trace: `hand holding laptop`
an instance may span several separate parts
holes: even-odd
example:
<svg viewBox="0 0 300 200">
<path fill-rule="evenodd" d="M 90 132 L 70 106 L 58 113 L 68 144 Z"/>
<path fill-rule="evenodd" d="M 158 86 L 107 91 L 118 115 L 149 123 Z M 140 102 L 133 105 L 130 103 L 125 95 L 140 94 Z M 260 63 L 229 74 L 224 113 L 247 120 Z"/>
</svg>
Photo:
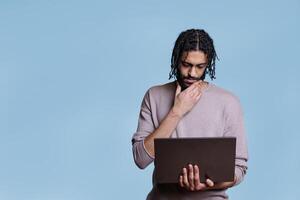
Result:
<svg viewBox="0 0 300 200">
<path fill-rule="evenodd" d="M 200 180 L 200 173 L 198 165 L 195 165 L 189 164 L 187 167 L 182 169 L 182 172 L 180 176 L 179 177 L 179 185 L 184 188 L 190 191 L 193 191 L 206 190 L 213 187 L 214 186 L 214 182 L 212 180 L 208 179 L 206 179 L 206 183 L 201 183 Z"/>
<path fill-rule="evenodd" d="M 200 180 L 200 171 L 198 165 L 195 165 L 189 164 L 187 167 L 182 169 L 182 172 L 180 176 L 179 177 L 179 185 L 189 191 L 196 191 L 214 189 L 225 189 L 233 186 L 235 182 L 235 177 L 233 182 L 225 182 L 217 183 L 215 184 L 212 180 L 208 178 L 205 183 L 201 183 Z"/>
</svg>

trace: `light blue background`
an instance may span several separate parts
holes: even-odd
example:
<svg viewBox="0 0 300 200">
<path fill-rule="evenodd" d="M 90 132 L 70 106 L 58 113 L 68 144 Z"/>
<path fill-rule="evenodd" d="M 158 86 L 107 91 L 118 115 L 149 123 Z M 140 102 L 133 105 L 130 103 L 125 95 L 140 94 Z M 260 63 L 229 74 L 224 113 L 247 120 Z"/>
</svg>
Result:
<svg viewBox="0 0 300 200">
<path fill-rule="evenodd" d="M 20 1 L 0 0 L 0 200 L 53 200 L 144 199 L 151 188 L 152 165 L 144 170 L 140 170 L 134 165 L 131 149 L 131 137 L 136 128 L 140 104 L 145 91 L 151 86 L 164 83 L 168 81 L 171 52 L 175 39 L 181 31 L 192 27 L 205 29 L 213 37 L 220 60 L 217 64 L 217 79 L 214 83 L 231 91 L 240 97 L 244 109 L 248 138 L 250 156 L 248 173 L 243 183 L 229 191 L 231 199 L 268 199 L 277 200 L 288 199 L 295 200 L 299 198 L 300 161 L 299 106 L 300 97 L 299 64 L 300 40 L 299 38 L 300 0 L 264 1 L 257 0 L 247 1 L 158 1 L 64 1 L 56 0 L 40 1 L 26 0 Z"/>
</svg>

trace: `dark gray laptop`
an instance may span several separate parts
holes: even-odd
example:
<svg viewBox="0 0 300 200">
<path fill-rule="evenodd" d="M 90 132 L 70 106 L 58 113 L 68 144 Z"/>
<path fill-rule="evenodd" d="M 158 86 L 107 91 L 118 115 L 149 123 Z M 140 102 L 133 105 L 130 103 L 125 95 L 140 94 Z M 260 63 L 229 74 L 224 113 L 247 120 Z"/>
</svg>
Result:
<svg viewBox="0 0 300 200">
<path fill-rule="evenodd" d="M 215 182 L 220 182 L 233 181 L 234 179 L 235 158 L 236 146 L 236 137 L 219 137 L 217 138 L 163 138 L 154 140 L 155 150 L 155 175 L 158 183 L 178 183 L 179 176 L 183 167 L 187 166 L 189 163 L 198 165 L 200 169 L 200 178 L 201 182 L 205 182 L 206 178 L 209 178 Z"/>
</svg>

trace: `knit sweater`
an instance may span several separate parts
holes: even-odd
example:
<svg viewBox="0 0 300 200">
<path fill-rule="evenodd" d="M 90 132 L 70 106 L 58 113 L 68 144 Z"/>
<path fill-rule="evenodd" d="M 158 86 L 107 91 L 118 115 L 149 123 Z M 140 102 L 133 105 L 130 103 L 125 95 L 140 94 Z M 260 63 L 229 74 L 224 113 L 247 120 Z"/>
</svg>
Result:
<svg viewBox="0 0 300 200">
<path fill-rule="evenodd" d="M 170 136 L 172 138 L 197 137 L 223 137 L 227 136 L 236 137 L 236 152 L 235 167 L 236 185 L 242 181 L 247 169 L 248 154 L 246 136 L 243 119 L 243 112 L 238 98 L 230 92 L 223 89 L 211 83 L 209 83 L 207 88 L 203 91 L 200 99 L 191 110 L 183 116 Z M 158 128 L 163 119 L 166 117 L 173 105 L 176 87 L 176 82 L 169 82 L 167 84 L 151 87 L 146 93 L 143 99 L 140 112 L 137 129 L 132 138 L 132 145 L 134 161 L 139 168 L 143 169 L 153 162 L 154 158 L 146 151 L 144 144 L 144 139 Z M 176 186 L 172 185 L 162 188 L 156 184 L 155 175 L 155 169 L 154 167 L 153 178 L 153 188 L 146 199 L 151 200 L 169 199 L 188 200 L 208 200 L 227 199 L 226 189 L 218 190 L 212 190 L 192 192 L 181 190 Z"/>
</svg>

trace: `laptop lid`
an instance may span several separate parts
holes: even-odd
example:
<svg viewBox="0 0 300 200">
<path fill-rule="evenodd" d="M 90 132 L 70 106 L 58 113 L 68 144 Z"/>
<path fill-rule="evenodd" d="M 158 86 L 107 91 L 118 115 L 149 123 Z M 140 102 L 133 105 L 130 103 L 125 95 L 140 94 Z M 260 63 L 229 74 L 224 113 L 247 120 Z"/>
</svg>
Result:
<svg viewBox="0 0 300 200">
<path fill-rule="evenodd" d="M 155 174 L 157 183 L 177 183 L 183 167 L 185 167 L 189 164 L 198 164 L 200 171 L 200 181 L 203 183 L 208 178 L 215 182 L 225 182 L 234 180 L 235 157 L 236 147 L 236 137 L 221 137 L 213 138 L 159 138 L 154 140 L 155 156 L 154 165 L 155 163 Z"/>
</svg>

